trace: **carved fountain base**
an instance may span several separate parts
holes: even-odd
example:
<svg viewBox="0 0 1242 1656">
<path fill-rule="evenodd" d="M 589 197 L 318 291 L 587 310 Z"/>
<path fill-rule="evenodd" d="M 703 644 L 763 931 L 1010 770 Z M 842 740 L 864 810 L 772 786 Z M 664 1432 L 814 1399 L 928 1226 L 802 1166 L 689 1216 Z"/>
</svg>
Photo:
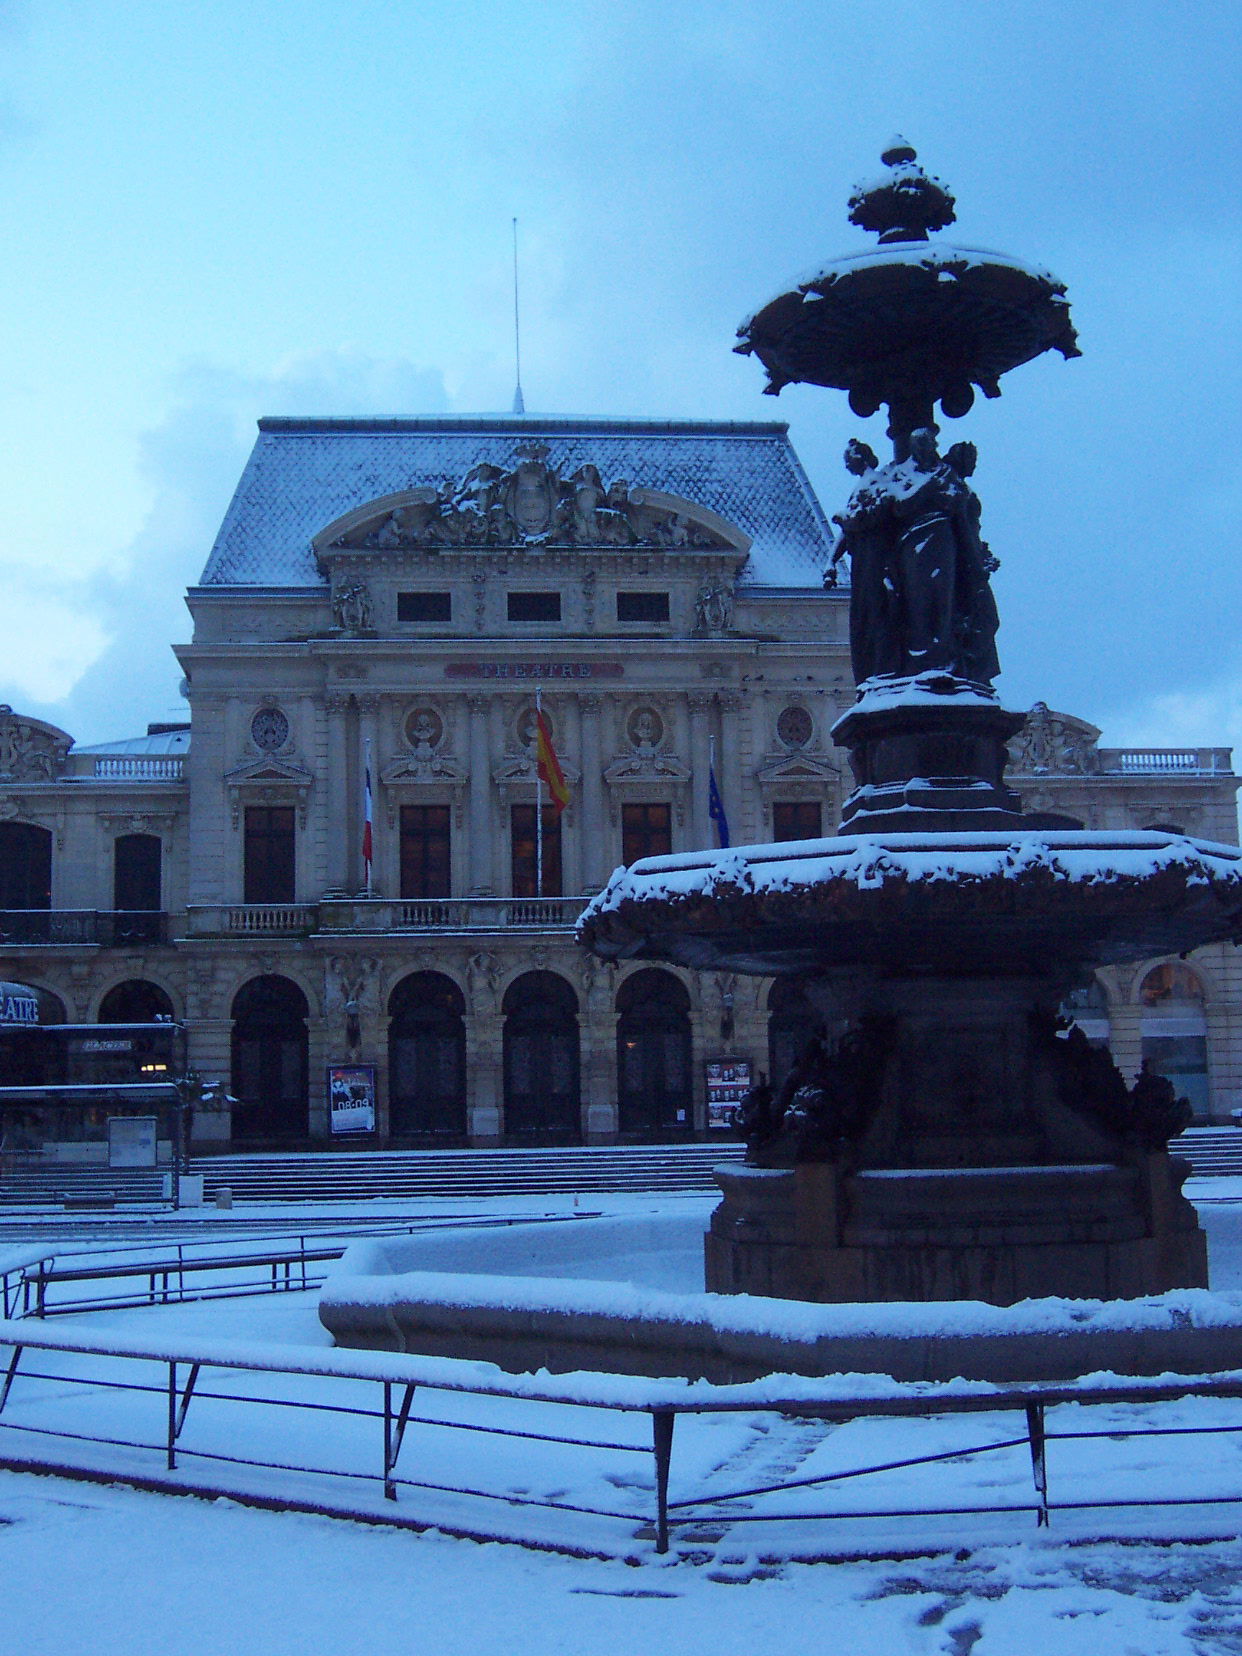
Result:
<svg viewBox="0 0 1242 1656">
<path fill-rule="evenodd" d="M 1193 1208 L 1180 1193 L 1188 1167 L 1164 1148 L 1189 1115 L 1166 1081 L 1145 1073 L 1130 1087 L 1107 1055 L 1058 1020 L 1055 1008 L 1094 965 L 1175 952 L 1238 933 L 1242 923 L 1242 852 L 1169 834 L 1021 833 L 890 835 L 652 859 L 619 873 L 583 917 L 582 940 L 606 958 L 664 959 L 702 968 L 796 975 L 824 1019 L 825 1036 L 775 1098 L 752 1094 L 746 1124 L 749 1166 L 718 1170 L 723 1197 L 706 1240 L 706 1288 L 819 1301 L 977 1299 L 1004 1304 L 1035 1296 L 1115 1298 L 1207 1285 L 1207 1248 Z"/>
</svg>

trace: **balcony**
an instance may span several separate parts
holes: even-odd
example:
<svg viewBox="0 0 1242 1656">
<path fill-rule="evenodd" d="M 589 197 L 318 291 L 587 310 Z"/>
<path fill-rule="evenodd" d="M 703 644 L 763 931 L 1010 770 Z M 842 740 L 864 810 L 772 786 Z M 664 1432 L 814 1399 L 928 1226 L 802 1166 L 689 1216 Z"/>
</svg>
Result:
<svg viewBox="0 0 1242 1656">
<path fill-rule="evenodd" d="M 569 931 L 589 899 L 584 897 L 396 899 L 330 897 L 318 903 L 273 905 L 201 905 L 188 910 L 190 935 L 306 936 L 315 933 L 387 934 L 494 933 L 511 929 L 555 931 Z"/>
<path fill-rule="evenodd" d="M 32 910 L 0 910 L 0 946 L 10 947 L 45 946 L 87 946 L 111 948 L 168 943 L 168 914 L 156 911 Z"/>
<path fill-rule="evenodd" d="M 184 778 L 184 758 L 179 755 L 105 755 L 95 757 L 93 774 L 96 780 L 151 781 L 181 782 Z"/>
<path fill-rule="evenodd" d="M 1100 772 L 1133 776 L 1144 775 L 1219 776 L 1232 774 L 1232 750 L 1228 748 L 1204 748 L 1127 750 L 1119 749 L 1099 749 Z"/>
</svg>

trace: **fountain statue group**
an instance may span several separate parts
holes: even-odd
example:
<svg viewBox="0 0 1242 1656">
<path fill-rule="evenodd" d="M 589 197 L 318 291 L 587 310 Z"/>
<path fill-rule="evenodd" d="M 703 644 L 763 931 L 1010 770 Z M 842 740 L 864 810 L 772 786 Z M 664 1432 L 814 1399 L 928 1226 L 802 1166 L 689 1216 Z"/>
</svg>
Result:
<svg viewBox="0 0 1242 1656">
<path fill-rule="evenodd" d="M 988 577 L 999 565 L 979 533 L 981 503 L 967 481 L 975 469 L 976 449 L 970 442 L 955 443 L 941 459 L 933 430 L 921 427 L 910 434 L 908 456 L 881 467 L 872 448 L 855 438 L 845 450 L 845 467 L 860 480 L 843 512 L 835 518 L 841 532 L 825 581 L 835 587 L 839 562 L 848 554 L 851 568 L 851 656 L 857 684 L 876 678 L 916 676 L 927 671 L 946 672 L 963 679 L 989 684 L 1000 670 L 995 641 L 999 617 Z"/>
</svg>

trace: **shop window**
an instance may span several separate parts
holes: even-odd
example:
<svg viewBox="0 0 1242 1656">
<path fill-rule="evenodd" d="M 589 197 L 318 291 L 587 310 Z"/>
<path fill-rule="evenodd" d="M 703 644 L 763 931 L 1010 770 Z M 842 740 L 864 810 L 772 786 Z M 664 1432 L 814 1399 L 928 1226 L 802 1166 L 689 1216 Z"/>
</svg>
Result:
<svg viewBox="0 0 1242 1656">
<path fill-rule="evenodd" d="M 671 854 L 671 807 L 667 804 L 646 804 L 636 803 L 622 805 L 622 860 L 627 866 L 642 858 Z"/>
<path fill-rule="evenodd" d="M 773 811 L 774 841 L 779 842 L 822 838 L 822 807 L 818 801 L 774 802 Z"/>
<path fill-rule="evenodd" d="M 511 808 L 512 892 L 515 897 L 530 898 L 537 896 L 556 897 L 562 895 L 561 850 L 561 824 L 559 815 L 553 806 L 544 804 L 542 814 L 542 885 L 539 889 L 535 806 L 531 804 L 514 804 Z"/>
<path fill-rule="evenodd" d="M 450 808 L 446 805 L 402 806 L 400 817 L 400 865 L 401 897 L 406 898 L 440 898 L 450 896 L 451 871 Z"/>
<path fill-rule="evenodd" d="M 258 904 L 292 903 L 295 899 L 295 832 L 293 807 L 252 806 L 245 809 L 244 878 L 244 902 Z"/>
</svg>

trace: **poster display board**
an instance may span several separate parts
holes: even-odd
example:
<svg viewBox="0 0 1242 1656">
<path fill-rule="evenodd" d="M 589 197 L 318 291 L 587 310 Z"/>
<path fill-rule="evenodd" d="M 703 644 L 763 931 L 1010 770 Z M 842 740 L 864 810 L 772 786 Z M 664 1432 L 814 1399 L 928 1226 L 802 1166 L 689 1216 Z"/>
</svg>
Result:
<svg viewBox="0 0 1242 1656">
<path fill-rule="evenodd" d="M 330 1129 L 332 1136 L 375 1132 L 375 1067 L 366 1065 L 335 1065 L 328 1068 L 327 1077 Z"/>
<path fill-rule="evenodd" d="M 108 1135 L 108 1164 L 109 1168 L 152 1169 L 157 1166 L 158 1144 L 157 1118 L 153 1116 L 111 1117 L 107 1121 Z"/>
<path fill-rule="evenodd" d="M 751 1087 L 751 1066 L 749 1060 L 730 1059 L 706 1062 L 707 1101 L 707 1125 L 709 1130 L 734 1132 L 734 1113 Z"/>
</svg>

